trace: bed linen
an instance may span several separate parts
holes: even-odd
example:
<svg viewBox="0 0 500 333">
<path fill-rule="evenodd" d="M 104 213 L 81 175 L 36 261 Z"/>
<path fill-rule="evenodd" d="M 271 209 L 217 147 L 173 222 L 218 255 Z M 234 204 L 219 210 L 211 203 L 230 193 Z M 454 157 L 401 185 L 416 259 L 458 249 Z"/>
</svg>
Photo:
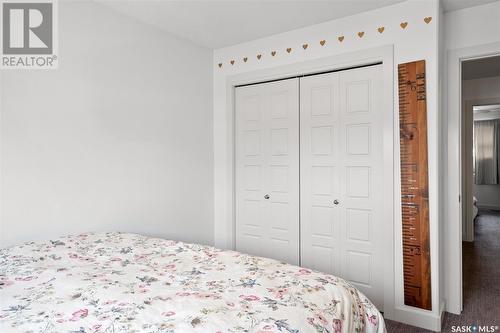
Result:
<svg viewBox="0 0 500 333">
<path fill-rule="evenodd" d="M 478 216 L 478 210 L 477 199 L 474 195 L 473 198 L 473 222 L 477 221 L 476 220 L 477 214 Z"/>
<path fill-rule="evenodd" d="M 356 332 L 385 332 L 384 322 L 380 313 L 368 299 L 352 285 L 338 277 L 283 263 L 273 260 L 205 246 L 147 237 L 141 235 L 112 232 L 108 233 L 89 233 L 64 237 L 46 242 L 33 242 L 0 250 L 0 333 L 29 332 L 58 333 L 67 332 L 94 333 L 149 332 L 153 333 L 188 332 L 219 333 L 227 332 L 284 333 L 318 332 L 323 333 Z"/>
</svg>

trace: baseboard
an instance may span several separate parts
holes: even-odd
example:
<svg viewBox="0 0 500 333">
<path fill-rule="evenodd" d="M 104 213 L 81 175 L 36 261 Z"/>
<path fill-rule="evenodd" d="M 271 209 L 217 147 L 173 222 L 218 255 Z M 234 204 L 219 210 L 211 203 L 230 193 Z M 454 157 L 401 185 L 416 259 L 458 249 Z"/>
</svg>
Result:
<svg viewBox="0 0 500 333">
<path fill-rule="evenodd" d="M 440 318 L 440 331 L 443 323 L 446 305 L 444 301 L 442 303 L 441 301 L 440 308 L 439 316 Z"/>
<path fill-rule="evenodd" d="M 445 306 L 444 302 L 440 304 L 439 314 L 433 312 L 405 306 L 394 309 L 394 318 L 387 318 L 387 319 L 403 323 L 409 325 L 437 332 L 441 332 L 442 323 L 444 316 L 444 310 Z"/>
</svg>

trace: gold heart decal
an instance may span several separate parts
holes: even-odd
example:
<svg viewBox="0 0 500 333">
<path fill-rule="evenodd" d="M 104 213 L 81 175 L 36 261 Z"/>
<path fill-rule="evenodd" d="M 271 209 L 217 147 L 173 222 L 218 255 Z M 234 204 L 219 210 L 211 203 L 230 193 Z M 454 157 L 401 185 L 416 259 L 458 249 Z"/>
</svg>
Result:
<svg viewBox="0 0 500 333">
<path fill-rule="evenodd" d="M 361 38 L 363 37 L 365 33 L 363 32 L 365 31 L 360 31 L 362 32 L 358 32 L 358 37 Z"/>
<path fill-rule="evenodd" d="M 222 65 L 224 64 L 220 63 L 218 64 L 219 68 L 222 68 Z"/>
<path fill-rule="evenodd" d="M 236 60 L 232 60 L 230 61 L 231 65 L 234 65 L 235 61 Z"/>
<path fill-rule="evenodd" d="M 291 48 L 287 48 L 286 50 L 289 54 L 292 50 Z"/>
<path fill-rule="evenodd" d="M 259 54 L 257 55 L 257 59 L 259 59 L 260 60 L 262 56 L 263 55 Z"/>
<path fill-rule="evenodd" d="M 247 62 L 248 58 L 246 57 L 244 57 L 243 60 L 245 62 Z"/>
<path fill-rule="evenodd" d="M 425 17 L 424 20 L 425 23 L 428 24 L 431 22 L 432 18 L 433 17 Z"/>
<path fill-rule="evenodd" d="M 308 45 L 309 44 L 303 44 L 302 46 L 304 50 L 307 49 Z"/>
<path fill-rule="evenodd" d="M 326 42 L 326 40 L 321 40 L 320 43 L 321 46 L 324 46 Z"/>
<path fill-rule="evenodd" d="M 276 51 L 272 51 L 271 54 L 273 57 L 276 55 Z"/>
<path fill-rule="evenodd" d="M 338 38 L 339 42 L 342 42 L 344 40 L 344 36 L 339 36 Z"/>
<path fill-rule="evenodd" d="M 377 29 L 379 33 L 383 33 L 385 29 L 385 27 L 380 27 Z"/>
<path fill-rule="evenodd" d="M 402 22 L 400 25 L 402 29 L 405 29 L 407 27 L 408 23 L 409 22 Z"/>
</svg>

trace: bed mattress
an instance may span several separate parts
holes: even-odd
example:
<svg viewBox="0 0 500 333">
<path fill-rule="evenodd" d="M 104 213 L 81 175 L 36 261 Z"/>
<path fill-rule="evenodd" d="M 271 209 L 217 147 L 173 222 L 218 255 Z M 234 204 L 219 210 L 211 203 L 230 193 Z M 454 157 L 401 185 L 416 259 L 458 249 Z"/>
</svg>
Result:
<svg viewBox="0 0 500 333">
<path fill-rule="evenodd" d="M 384 322 L 380 313 L 368 299 L 353 286 L 341 278 L 268 259 L 210 247 L 130 234 L 114 233 L 89 233 L 65 237 L 45 242 L 33 242 L 0 250 L 0 332 L 42 332 L 47 333 L 88 332 L 201 332 L 205 333 L 246 332 L 266 333 L 277 332 L 291 333 L 308 332 L 336 333 L 341 332 L 385 332 Z"/>
</svg>

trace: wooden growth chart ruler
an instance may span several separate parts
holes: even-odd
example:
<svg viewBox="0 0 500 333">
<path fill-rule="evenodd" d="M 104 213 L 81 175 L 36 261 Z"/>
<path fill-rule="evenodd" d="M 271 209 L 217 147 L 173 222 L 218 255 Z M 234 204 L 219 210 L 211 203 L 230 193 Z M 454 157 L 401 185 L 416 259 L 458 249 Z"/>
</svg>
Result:
<svg viewBox="0 0 500 333">
<path fill-rule="evenodd" d="M 429 232 L 428 162 L 427 127 L 426 92 L 426 82 L 425 61 L 423 60 L 398 65 L 399 100 L 400 139 L 401 187 L 402 219 L 404 294 L 404 301 L 406 305 L 417 307 L 424 309 L 431 310 L 431 282 Z"/>
</svg>

